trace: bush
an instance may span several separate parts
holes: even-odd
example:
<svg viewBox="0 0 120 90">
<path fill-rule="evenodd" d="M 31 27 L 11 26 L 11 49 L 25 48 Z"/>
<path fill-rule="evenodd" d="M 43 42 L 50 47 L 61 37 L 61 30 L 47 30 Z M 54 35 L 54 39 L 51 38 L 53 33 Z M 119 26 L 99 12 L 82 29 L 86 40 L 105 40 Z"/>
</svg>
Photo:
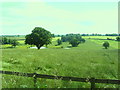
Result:
<svg viewBox="0 0 120 90">
<path fill-rule="evenodd" d="M 67 48 L 72 48 L 72 46 L 70 45 L 68 45 Z"/>
<path fill-rule="evenodd" d="M 106 50 L 110 45 L 108 44 L 110 43 L 106 41 L 106 42 L 103 43 L 103 45 L 105 48 Z"/>
<path fill-rule="evenodd" d="M 116 40 L 119 41 L 120 41 L 120 37 L 116 37 Z"/>
<path fill-rule="evenodd" d="M 70 42 L 68 43 L 72 45 L 72 47 L 76 47 L 81 43 L 85 43 L 85 39 L 82 38 L 80 34 L 65 34 L 67 35 L 62 35 L 61 38 L 62 42 Z"/>
<path fill-rule="evenodd" d="M 79 41 L 75 38 L 69 41 L 69 45 L 70 43 L 72 46 L 73 47 L 77 47 L 80 43 L 80 41 Z"/>
<path fill-rule="evenodd" d="M 6 37 L 2 37 L 2 44 L 10 44 L 7 38 Z"/>
<path fill-rule="evenodd" d="M 58 39 L 57 41 L 58 45 L 61 45 L 62 44 L 62 40 Z"/>
<path fill-rule="evenodd" d="M 11 45 L 14 47 L 16 47 L 17 44 L 18 46 L 19 42 L 17 40 L 13 39 L 11 42 Z"/>
<path fill-rule="evenodd" d="M 63 48 L 63 46 L 60 47 Z"/>
<path fill-rule="evenodd" d="M 85 43 L 85 38 L 84 40 L 82 37 L 81 42 Z"/>
</svg>

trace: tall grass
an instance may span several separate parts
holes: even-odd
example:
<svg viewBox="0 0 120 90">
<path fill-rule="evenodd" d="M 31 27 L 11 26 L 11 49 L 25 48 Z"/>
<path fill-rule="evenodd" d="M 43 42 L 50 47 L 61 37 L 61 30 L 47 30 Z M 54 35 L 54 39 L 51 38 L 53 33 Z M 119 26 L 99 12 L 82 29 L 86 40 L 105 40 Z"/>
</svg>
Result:
<svg viewBox="0 0 120 90">
<path fill-rule="evenodd" d="M 108 50 L 104 49 L 101 44 L 91 40 L 87 39 L 86 38 L 86 43 L 83 43 L 78 46 L 79 47 L 74 47 L 70 49 L 66 49 L 62 48 L 57 49 L 49 48 L 51 46 L 48 46 L 48 49 L 44 49 L 38 50 L 35 49 L 21 48 L 3 49 L 2 52 L 3 52 L 2 59 L 2 66 L 3 64 L 2 70 L 7 70 L 11 71 L 24 72 L 28 73 L 28 72 L 32 73 L 35 72 L 40 74 L 57 75 L 65 76 L 82 77 L 87 78 L 93 77 L 101 79 L 117 79 L 118 61 L 118 53 L 117 48 L 111 46 Z M 37 83 L 37 87 L 40 88 L 79 88 L 86 87 L 86 88 L 90 87 L 90 83 L 81 83 L 68 81 L 54 80 L 42 79 L 38 79 Z M 15 76 L 3 75 L 3 85 L 2 83 L 3 88 L 29 88 L 27 87 L 33 88 L 33 80 L 34 79 L 30 78 Z M 118 87 L 115 85 L 97 84 L 97 87 L 107 87 L 111 88 Z M 70 44 L 66 43 L 61 44 L 65 47 L 66 47 Z M 53 44 L 51 44 L 52 47 L 56 43 L 53 39 Z M 112 42 L 115 44 L 117 43 Z"/>
</svg>

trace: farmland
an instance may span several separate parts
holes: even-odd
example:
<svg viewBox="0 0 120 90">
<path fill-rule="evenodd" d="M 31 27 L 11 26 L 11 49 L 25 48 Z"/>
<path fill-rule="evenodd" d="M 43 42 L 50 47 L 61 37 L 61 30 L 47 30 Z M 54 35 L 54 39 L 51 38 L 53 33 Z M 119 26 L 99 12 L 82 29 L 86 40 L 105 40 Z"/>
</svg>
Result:
<svg viewBox="0 0 120 90">
<path fill-rule="evenodd" d="M 13 71 L 22 72 L 33 73 L 35 72 L 40 74 L 55 75 L 65 76 L 82 77 L 86 78 L 93 77 L 101 79 L 118 79 L 118 43 L 117 41 L 109 40 L 96 40 L 91 38 L 103 39 L 110 38 L 114 39 L 117 37 L 113 37 L 107 36 L 108 37 L 98 36 L 84 36 L 83 39 L 84 37 L 86 41 L 85 43 L 81 43 L 78 47 L 73 47 L 69 49 L 65 49 L 69 44 L 68 42 L 64 42 L 59 46 L 55 46 L 57 42 L 56 41 L 56 40 L 61 37 L 57 37 L 52 39 L 52 44 L 48 45 L 48 49 L 39 49 L 41 50 L 33 49 L 29 49 L 30 45 L 25 45 L 24 42 L 24 37 L 17 38 L 20 44 L 15 48 L 9 48 L 12 46 L 8 45 L 3 45 L 2 48 L 2 70 Z M 37 87 L 40 88 L 89 88 L 91 84 L 87 83 L 82 83 L 67 81 L 56 80 L 38 79 L 37 83 Z M 31 78 L 21 77 L 15 76 L 3 75 L 2 78 L 2 87 L 5 88 L 33 88 L 33 79 Z M 105 84 L 96 84 L 96 87 L 103 88 L 113 88 L 117 87 L 117 85 Z M 104 41 L 108 41 L 110 43 L 110 47 L 108 49 L 104 49 L 104 47 L 102 47 L 102 45 Z M 64 46 L 61 49 L 60 46 Z"/>
</svg>

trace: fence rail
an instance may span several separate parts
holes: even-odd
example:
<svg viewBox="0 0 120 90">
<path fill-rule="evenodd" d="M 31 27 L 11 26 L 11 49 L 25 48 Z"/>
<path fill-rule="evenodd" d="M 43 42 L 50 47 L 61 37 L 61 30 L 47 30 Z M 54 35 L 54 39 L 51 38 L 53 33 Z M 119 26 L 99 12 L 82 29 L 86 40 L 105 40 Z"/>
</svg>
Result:
<svg viewBox="0 0 120 90">
<path fill-rule="evenodd" d="M 70 81 L 85 82 L 90 82 L 91 84 L 91 90 L 93 90 L 95 87 L 95 83 L 103 83 L 112 84 L 116 84 L 120 85 L 120 80 L 116 80 L 106 79 L 102 79 L 88 78 L 83 78 L 73 77 L 59 76 L 48 75 L 33 73 L 24 73 L 20 72 L 6 71 L 0 71 L 1 74 L 15 75 L 20 76 L 29 77 L 33 77 L 34 79 L 34 87 L 36 87 L 37 78 L 53 79 L 64 80 Z"/>
</svg>

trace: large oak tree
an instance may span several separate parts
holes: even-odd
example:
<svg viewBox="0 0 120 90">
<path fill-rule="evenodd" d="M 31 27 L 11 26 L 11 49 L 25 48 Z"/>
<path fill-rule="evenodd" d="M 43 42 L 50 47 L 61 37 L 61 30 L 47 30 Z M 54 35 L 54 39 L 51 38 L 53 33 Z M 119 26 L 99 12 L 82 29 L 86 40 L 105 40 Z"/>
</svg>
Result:
<svg viewBox="0 0 120 90">
<path fill-rule="evenodd" d="M 41 46 L 42 48 L 43 45 L 47 45 L 51 43 L 52 36 L 50 32 L 41 27 L 35 27 L 33 31 L 32 29 L 32 33 L 27 35 L 26 35 L 25 39 L 26 37 L 25 44 L 33 45 L 37 45 L 36 46 L 39 50 Z"/>
</svg>

